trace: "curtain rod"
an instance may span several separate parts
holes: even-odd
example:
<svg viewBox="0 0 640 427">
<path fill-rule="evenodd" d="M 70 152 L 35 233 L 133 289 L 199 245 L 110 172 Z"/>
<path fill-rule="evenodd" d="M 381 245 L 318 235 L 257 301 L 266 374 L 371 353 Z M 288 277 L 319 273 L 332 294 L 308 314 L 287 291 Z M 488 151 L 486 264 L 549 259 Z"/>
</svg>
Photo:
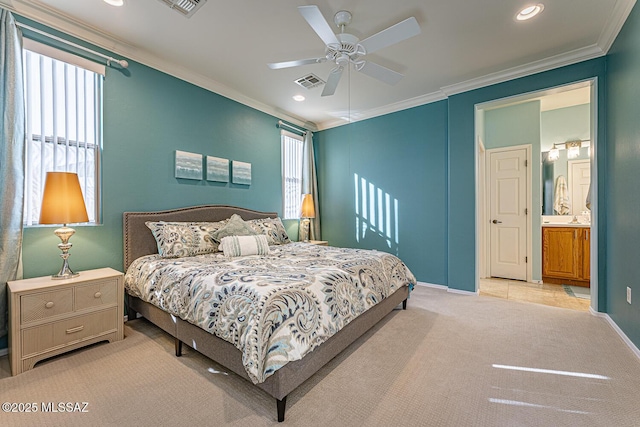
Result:
<svg viewBox="0 0 640 427">
<path fill-rule="evenodd" d="M 73 47 L 84 51 L 107 60 L 107 65 L 111 65 L 112 62 L 116 63 L 123 68 L 127 68 L 129 64 L 126 60 L 122 59 L 117 59 L 77 44 L 61 38 L 46 32 L 21 23 L 16 21 L 16 25 L 22 28 L 45 36 Z"/>
<path fill-rule="evenodd" d="M 278 127 L 287 127 L 291 129 L 301 133 L 304 135 L 308 132 L 307 131 L 288 124 L 284 122 L 281 120 L 279 120 L 278 123 Z"/>
</svg>

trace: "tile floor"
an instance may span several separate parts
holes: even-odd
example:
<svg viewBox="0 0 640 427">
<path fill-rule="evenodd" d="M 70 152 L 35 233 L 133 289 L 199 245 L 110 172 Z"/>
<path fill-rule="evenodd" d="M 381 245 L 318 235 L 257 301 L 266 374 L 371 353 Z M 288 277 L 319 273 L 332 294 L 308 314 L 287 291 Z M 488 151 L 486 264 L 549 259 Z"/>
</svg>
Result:
<svg viewBox="0 0 640 427">
<path fill-rule="evenodd" d="M 549 284 L 539 284 L 506 279 L 490 278 L 488 279 L 480 279 L 480 295 L 502 298 L 510 300 L 515 300 L 571 309 L 583 311 L 589 311 L 590 300 L 575 297 L 568 295 L 561 285 Z"/>
</svg>

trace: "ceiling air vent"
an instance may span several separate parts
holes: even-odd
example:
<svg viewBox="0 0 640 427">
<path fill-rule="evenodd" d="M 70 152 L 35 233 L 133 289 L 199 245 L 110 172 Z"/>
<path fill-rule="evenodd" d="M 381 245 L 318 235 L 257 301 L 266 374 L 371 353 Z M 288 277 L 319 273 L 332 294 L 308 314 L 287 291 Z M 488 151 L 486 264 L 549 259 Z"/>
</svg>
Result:
<svg viewBox="0 0 640 427">
<path fill-rule="evenodd" d="M 306 76 L 295 80 L 295 83 L 307 89 L 311 89 L 322 85 L 326 83 L 314 74 L 310 74 Z"/>
<path fill-rule="evenodd" d="M 172 9 L 178 12 L 183 16 L 189 18 L 201 7 L 205 4 L 207 0 L 159 0 L 169 6 Z"/>
</svg>

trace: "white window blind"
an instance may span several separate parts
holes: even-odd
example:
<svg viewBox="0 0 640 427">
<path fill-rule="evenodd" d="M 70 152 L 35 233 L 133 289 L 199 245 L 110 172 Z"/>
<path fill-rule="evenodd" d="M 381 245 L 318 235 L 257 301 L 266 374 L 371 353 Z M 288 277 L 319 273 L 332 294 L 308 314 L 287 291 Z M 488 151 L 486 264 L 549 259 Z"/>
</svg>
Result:
<svg viewBox="0 0 640 427">
<path fill-rule="evenodd" d="M 302 171 L 303 149 L 303 141 L 301 136 L 285 131 L 281 131 L 282 151 L 283 200 L 283 211 L 284 219 L 296 219 L 300 218 L 300 214 L 302 193 Z"/>
<path fill-rule="evenodd" d="M 74 172 L 78 174 L 90 222 L 95 223 L 99 221 L 100 191 L 99 169 L 100 153 L 102 142 L 102 75 L 71 63 L 48 56 L 54 49 L 47 47 L 47 55 L 31 50 L 24 49 L 24 78 L 25 86 L 27 139 L 26 146 L 24 224 L 29 225 L 38 224 L 46 174 L 50 171 Z M 27 46 L 36 50 L 38 46 L 32 43 Z"/>
</svg>

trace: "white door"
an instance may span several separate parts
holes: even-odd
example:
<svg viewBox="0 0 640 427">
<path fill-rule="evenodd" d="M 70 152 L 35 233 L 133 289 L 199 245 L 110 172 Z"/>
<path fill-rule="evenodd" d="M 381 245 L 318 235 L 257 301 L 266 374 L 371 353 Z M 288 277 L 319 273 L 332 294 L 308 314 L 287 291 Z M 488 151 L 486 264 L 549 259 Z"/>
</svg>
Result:
<svg viewBox="0 0 640 427">
<path fill-rule="evenodd" d="M 568 185 L 569 189 L 569 195 L 571 203 L 573 215 L 580 215 L 582 211 L 587 211 L 586 202 L 590 184 L 590 162 L 589 158 L 584 160 L 572 160 L 568 161 L 568 167 L 569 181 Z"/>
<path fill-rule="evenodd" d="M 527 155 L 526 149 L 508 149 L 490 152 L 489 167 L 490 239 L 490 276 L 520 280 L 526 280 L 527 267 L 526 263 L 527 233 L 527 191 L 528 187 L 526 165 Z"/>
</svg>

